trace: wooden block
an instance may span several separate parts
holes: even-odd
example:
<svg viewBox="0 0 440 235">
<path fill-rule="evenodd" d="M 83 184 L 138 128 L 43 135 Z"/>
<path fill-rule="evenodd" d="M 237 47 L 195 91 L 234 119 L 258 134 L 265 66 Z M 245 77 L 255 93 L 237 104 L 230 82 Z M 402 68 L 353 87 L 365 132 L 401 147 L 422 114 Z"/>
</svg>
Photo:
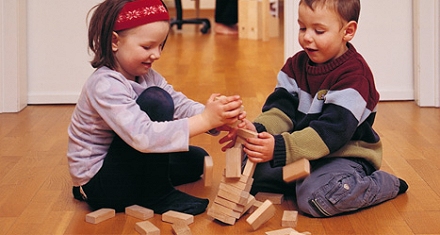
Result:
<svg viewBox="0 0 440 235">
<path fill-rule="evenodd" d="M 282 227 L 296 227 L 297 223 L 298 211 L 292 210 L 284 210 L 282 218 Z"/>
<path fill-rule="evenodd" d="M 303 158 L 283 167 L 283 180 L 288 183 L 296 180 L 304 178 L 310 174 L 310 164 L 308 160 L 304 158 Z"/>
<path fill-rule="evenodd" d="M 258 133 L 253 131 L 241 128 L 237 129 L 237 135 L 242 138 L 244 139 L 251 138 L 258 138 Z"/>
<path fill-rule="evenodd" d="M 135 225 L 135 230 L 142 235 L 160 235 L 160 229 L 158 228 L 149 221 L 143 221 L 141 222 L 137 222 Z"/>
<path fill-rule="evenodd" d="M 216 196 L 214 200 L 215 203 L 222 205 L 235 211 L 240 213 L 244 211 L 245 207 L 244 205 L 240 205 L 238 204 L 221 197 L 217 196 Z"/>
<path fill-rule="evenodd" d="M 265 192 L 258 192 L 255 196 L 256 200 L 261 201 L 269 200 L 274 204 L 281 204 L 284 198 L 284 195 L 282 194 L 273 193 Z"/>
<path fill-rule="evenodd" d="M 225 173 L 223 173 L 223 178 L 222 176 L 221 182 L 223 182 L 227 184 L 234 184 L 240 182 L 244 184 L 252 184 L 254 179 L 251 177 L 245 175 L 241 175 L 240 178 L 227 178 L 225 177 Z"/>
<path fill-rule="evenodd" d="M 254 230 L 257 230 L 261 225 L 265 223 L 275 215 L 276 208 L 274 206 L 269 200 L 267 200 L 247 218 L 246 221 Z"/>
<path fill-rule="evenodd" d="M 86 215 L 86 222 L 94 224 L 97 224 L 108 219 L 115 217 L 115 210 L 113 209 L 107 208 L 103 208 L 87 214 Z"/>
<path fill-rule="evenodd" d="M 210 207 L 207 212 L 207 214 L 217 220 L 222 222 L 226 224 L 233 225 L 235 224 L 236 220 L 235 218 L 229 216 L 217 211 L 213 210 L 212 211 Z"/>
<path fill-rule="evenodd" d="M 296 231 L 292 228 L 285 228 L 281 229 L 275 230 L 265 232 L 266 235 L 290 235 L 291 232 Z"/>
<path fill-rule="evenodd" d="M 233 209 L 228 208 L 222 205 L 218 204 L 214 202 L 211 206 L 210 210 L 211 209 L 224 214 L 234 218 L 239 219 L 241 215 L 241 213 L 233 210 Z"/>
<path fill-rule="evenodd" d="M 239 178 L 230 178 L 222 177 L 221 182 L 235 187 L 241 190 L 249 192 L 252 186 L 253 180 L 254 179 L 243 175 Z"/>
<path fill-rule="evenodd" d="M 291 231 L 290 234 L 287 235 L 311 235 L 311 233 L 306 231 L 304 232 L 299 232 L 295 230 L 293 231 Z"/>
<path fill-rule="evenodd" d="M 249 196 L 249 192 L 241 190 L 229 185 L 222 183 L 220 183 L 218 193 L 217 195 L 224 198 L 236 203 L 240 205 L 245 205 Z"/>
<path fill-rule="evenodd" d="M 243 175 L 250 177 L 252 177 L 254 173 L 257 163 L 255 163 L 251 161 L 248 158 L 247 161 L 243 171 Z"/>
<path fill-rule="evenodd" d="M 135 217 L 142 220 L 146 220 L 153 217 L 154 215 L 154 211 L 150 209 L 137 205 L 131 205 L 133 206 L 126 207 L 125 210 L 125 214 Z"/>
<path fill-rule="evenodd" d="M 225 176 L 228 178 L 239 178 L 241 175 L 241 168 L 242 148 L 240 147 L 233 147 L 226 150 L 226 157 L 225 162 L 226 160 Z"/>
<path fill-rule="evenodd" d="M 192 235 L 192 233 L 188 225 L 184 223 L 179 222 L 177 223 L 172 224 L 173 233 L 176 235 Z"/>
<path fill-rule="evenodd" d="M 204 161 L 204 173 L 203 171 L 204 186 L 207 187 L 212 185 L 213 173 L 213 160 L 211 156 L 205 156 Z"/>
<path fill-rule="evenodd" d="M 249 207 L 248 213 L 252 214 L 257 209 L 263 204 L 263 202 L 256 200 L 254 200 L 254 202 L 252 206 L 251 207 L 250 209 Z"/>
<path fill-rule="evenodd" d="M 249 195 L 248 200 L 244 208 L 244 210 L 241 215 L 242 216 L 249 211 L 249 210 L 254 204 L 256 200 L 254 196 L 253 195 Z"/>
<path fill-rule="evenodd" d="M 175 223 L 182 222 L 188 225 L 194 222 L 194 217 L 193 215 L 175 211 L 171 210 L 162 214 L 162 221 L 170 223 Z"/>
</svg>

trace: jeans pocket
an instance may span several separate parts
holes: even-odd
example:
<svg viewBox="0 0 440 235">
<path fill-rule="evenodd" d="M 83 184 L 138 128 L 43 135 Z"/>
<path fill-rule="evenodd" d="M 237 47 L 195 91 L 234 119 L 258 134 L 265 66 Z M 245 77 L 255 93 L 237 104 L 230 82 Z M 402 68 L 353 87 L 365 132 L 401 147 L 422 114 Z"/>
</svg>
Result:
<svg viewBox="0 0 440 235">
<path fill-rule="evenodd" d="M 345 174 L 341 174 L 343 175 L 338 175 L 333 178 L 329 182 L 326 186 L 328 187 L 326 191 L 325 197 L 337 210 L 341 211 L 350 211 L 358 209 L 360 204 L 363 199 L 362 195 L 354 195 L 353 190 L 356 186 L 356 179 L 351 175 Z"/>
</svg>

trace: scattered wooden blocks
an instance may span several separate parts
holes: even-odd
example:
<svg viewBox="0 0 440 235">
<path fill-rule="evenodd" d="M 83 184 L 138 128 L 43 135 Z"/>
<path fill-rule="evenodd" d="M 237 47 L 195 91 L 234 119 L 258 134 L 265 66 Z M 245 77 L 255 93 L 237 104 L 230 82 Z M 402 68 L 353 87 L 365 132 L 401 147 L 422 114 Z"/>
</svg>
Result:
<svg viewBox="0 0 440 235">
<path fill-rule="evenodd" d="M 309 175 L 310 173 L 310 164 L 308 160 L 304 158 L 294 162 L 283 167 L 283 180 L 288 183 L 296 180 L 301 179 Z"/>
<path fill-rule="evenodd" d="M 193 215 L 180 212 L 171 210 L 162 214 L 162 221 L 170 223 L 176 223 L 181 222 L 187 224 L 187 225 L 193 223 L 194 221 L 194 217 Z"/>
<path fill-rule="evenodd" d="M 135 225 L 135 230 L 142 235 L 160 235 L 160 229 L 158 228 L 149 221 L 143 221 L 141 222 L 137 222 Z"/>
<path fill-rule="evenodd" d="M 211 156 L 205 156 L 204 161 L 204 170 L 203 174 L 204 186 L 207 187 L 212 185 L 213 173 L 213 160 Z"/>
<path fill-rule="evenodd" d="M 192 233 L 188 225 L 184 223 L 179 222 L 177 223 L 172 224 L 173 233 L 176 235 L 192 235 Z"/>
<path fill-rule="evenodd" d="M 142 220 L 146 220 L 153 217 L 154 215 L 154 211 L 150 209 L 137 205 L 131 205 L 133 206 L 126 207 L 125 210 L 125 214 L 135 217 Z"/>
<path fill-rule="evenodd" d="M 297 223 L 298 211 L 290 210 L 284 210 L 282 218 L 282 227 L 291 227 L 295 228 L 297 225 Z"/>
<path fill-rule="evenodd" d="M 271 201 L 267 200 L 247 218 L 246 221 L 254 230 L 257 230 L 260 226 L 266 222 L 275 215 L 276 210 Z"/>
<path fill-rule="evenodd" d="M 265 200 L 269 200 L 274 204 L 281 204 L 284 199 L 284 195 L 282 194 L 273 193 L 265 192 L 258 192 L 255 196 L 256 200 L 264 202 Z"/>
<path fill-rule="evenodd" d="M 97 224 L 108 219 L 115 217 L 115 210 L 113 209 L 107 208 L 103 208 L 87 214 L 85 219 L 87 223 Z"/>
</svg>

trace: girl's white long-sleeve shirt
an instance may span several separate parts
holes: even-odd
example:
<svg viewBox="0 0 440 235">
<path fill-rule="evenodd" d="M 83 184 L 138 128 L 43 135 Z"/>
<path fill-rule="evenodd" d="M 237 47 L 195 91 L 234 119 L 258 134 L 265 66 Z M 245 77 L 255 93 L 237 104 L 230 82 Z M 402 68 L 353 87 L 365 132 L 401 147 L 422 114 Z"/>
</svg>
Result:
<svg viewBox="0 0 440 235">
<path fill-rule="evenodd" d="M 128 80 L 120 73 L 105 67 L 96 70 L 86 82 L 73 112 L 71 122 L 68 128 L 68 149 L 67 153 L 69 168 L 74 186 L 84 185 L 100 170 L 112 140 L 116 134 L 131 146 L 141 152 L 158 152 L 156 153 L 187 151 L 189 146 L 189 131 L 188 118 L 204 111 L 204 105 L 188 98 L 183 94 L 174 90 L 161 75 L 152 69 L 146 75 L 139 77 L 137 82 Z M 154 86 L 160 87 L 170 94 L 174 102 L 174 121 L 160 122 L 151 121 L 148 115 L 142 110 L 136 102 L 137 96 L 147 88 Z"/>
</svg>

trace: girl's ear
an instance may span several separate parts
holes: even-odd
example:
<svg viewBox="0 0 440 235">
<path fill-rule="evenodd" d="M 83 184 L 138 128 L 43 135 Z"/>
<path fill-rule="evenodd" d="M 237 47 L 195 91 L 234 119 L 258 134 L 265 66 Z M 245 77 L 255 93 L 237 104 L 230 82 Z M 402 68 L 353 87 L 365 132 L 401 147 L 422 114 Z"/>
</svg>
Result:
<svg viewBox="0 0 440 235">
<path fill-rule="evenodd" d="M 115 52 L 118 50 L 119 35 L 115 32 L 113 32 L 112 35 L 112 51 Z"/>
<path fill-rule="evenodd" d="M 351 40 L 352 40 L 355 35 L 357 28 L 357 22 L 353 21 L 351 21 L 347 23 L 344 30 L 344 35 L 343 39 L 347 42 Z"/>
</svg>

